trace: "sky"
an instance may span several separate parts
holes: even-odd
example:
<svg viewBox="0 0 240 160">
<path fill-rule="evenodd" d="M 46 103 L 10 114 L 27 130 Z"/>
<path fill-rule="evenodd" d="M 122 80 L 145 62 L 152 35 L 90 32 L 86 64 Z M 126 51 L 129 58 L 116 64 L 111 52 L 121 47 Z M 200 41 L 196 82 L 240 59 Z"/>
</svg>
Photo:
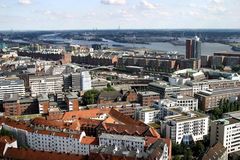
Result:
<svg viewBox="0 0 240 160">
<path fill-rule="evenodd" d="M 220 29 L 240 29 L 240 0 L 0 0 L 0 30 L 48 30 L 95 29 L 176 29 L 205 29 L 209 28 Z"/>
</svg>

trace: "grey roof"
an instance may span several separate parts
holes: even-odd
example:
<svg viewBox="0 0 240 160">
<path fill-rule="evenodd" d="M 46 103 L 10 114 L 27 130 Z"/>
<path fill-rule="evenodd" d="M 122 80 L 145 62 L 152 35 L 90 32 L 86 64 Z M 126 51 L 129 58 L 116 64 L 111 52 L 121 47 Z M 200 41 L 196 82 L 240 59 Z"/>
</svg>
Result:
<svg viewBox="0 0 240 160">
<path fill-rule="evenodd" d="M 137 93 L 143 96 L 157 96 L 158 95 L 159 97 L 160 94 L 156 92 L 150 91 L 147 91 L 143 92 L 139 92 Z"/>
<path fill-rule="evenodd" d="M 145 140 L 145 138 L 143 137 L 132 136 L 124 135 L 119 135 L 104 133 L 103 133 L 98 137 L 101 138 L 114 139 L 123 140 L 136 141 L 140 141 L 144 142 Z"/>
</svg>

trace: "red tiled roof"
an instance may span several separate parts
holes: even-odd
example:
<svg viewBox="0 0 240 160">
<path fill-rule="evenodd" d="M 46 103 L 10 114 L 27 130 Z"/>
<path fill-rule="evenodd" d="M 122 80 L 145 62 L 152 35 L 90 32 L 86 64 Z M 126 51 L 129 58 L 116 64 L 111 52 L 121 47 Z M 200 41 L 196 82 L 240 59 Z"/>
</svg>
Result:
<svg viewBox="0 0 240 160">
<path fill-rule="evenodd" d="M 6 143 L 4 142 L 0 142 L 0 157 L 4 156 L 3 155 L 3 154 L 5 147 Z"/>
<path fill-rule="evenodd" d="M 8 136 L 0 136 L 0 142 L 9 143 L 9 144 L 14 142 L 15 141 L 17 140 L 12 137 Z"/>
<path fill-rule="evenodd" d="M 70 112 L 66 112 L 63 117 L 64 122 L 65 121 L 70 120 L 75 120 L 81 118 L 89 119 L 94 118 L 96 118 L 103 114 L 106 114 L 114 120 L 114 122 L 116 122 L 128 125 L 141 125 L 145 126 L 145 124 L 139 121 L 134 120 L 131 118 L 123 114 L 112 108 L 93 108 L 95 109 L 86 110 L 74 111 Z"/>
<path fill-rule="evenodd" d="M 70 120 L 78 119 L 81 118 L 85 118 L 87 119 L 92 118 L 96 118 L 100 115 L 102 114 L 106 114 L 110 112 L 110 109 L 109 108 L 105 109 L 95 108 L 94 109 L 84 110 L 77 111 L 67 112 L 65 113 L 62 119 L 65 121 Z"/>
<path fill-rule="evenodd" d="M 148 147 L 157 141 L 159 138 L 151 137 L 145 137 L 145 143 L 146 141 L 145 146 Z"/>
<path fill-rule="evenodd" d="M 82 160 L 86 159 L 86 157 L 81 155 L 75 155 L 52 152 L 49 152 L 37 151 L 29 149 L 10 148 L 6 151 L 6 152 L 4 157 L 7 158 L 11 159 L 26 160 L 59 160 Z"/>
<path fill-rule="evenodd" d="M 86 144 L 91 145 L 89 144 L 94 145 L 98 145 L 99 142 L 98 139 L 99 138 L 86 136 L 81 139 L 81 144 Z"/>
<path fill-rule="evenodd" d="M 151 127 L 149 129 L 151 133 L 153 136 L 153 137 L 160 138 L 160 134 L 156 131 L 157 130 Z"/>
<path fill-rule="evenodd" d="M 130 125 L 117 124 L 107 123 L 103 123 L 102 125 L 105 130 L 105 132 L 110 133 L 124 134 L 131 135 L 139 136 L 143 136 L 146 131 L 147 131 L 149 127 L 148 126 L 144 126 Z"/>
</svg>

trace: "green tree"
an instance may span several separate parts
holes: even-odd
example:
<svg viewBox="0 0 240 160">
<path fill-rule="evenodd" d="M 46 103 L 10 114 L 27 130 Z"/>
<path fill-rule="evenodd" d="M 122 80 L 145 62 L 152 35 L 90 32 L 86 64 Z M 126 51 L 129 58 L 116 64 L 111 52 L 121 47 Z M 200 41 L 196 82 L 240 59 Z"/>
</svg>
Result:
<svg viewBox="0 0 240 160">
<path fill-rule="evenodd" d="M 115 90 L 111 85 L 109 82 L 107 85 L 107 88 L 104 88 L 103 91 L 115 91 Z"/>
<path fill-rule="evenodd" d="M 181 157 L 178 155 L 177 155 L 173 157 L 173 160 L 181 160 Z"/>
<path fill-rule="evenodd" d="M 204 144 L 200 141 L 198 141 L 195 145 L 193 149 L 195 152 L 194 151 L 194 156 L 198 156 L 204 153 L 205 149 L 205 148 Z"/>
<path fill-rule="evenodd" d="M 98 90 L 92 89 L 94 90 L 90 90 L 86 92 L 85 92 L 82 98 L 84 105 L 93 104 L 97 102 L 98 96 L 100 92 Z"/>
<path fill-rule="evenodd" d="M 184 151 L 184 160 L 192 160 L 193 158 L 193 154 L 191 150 L 189 149 L 185 150 Z"/>
</svg>

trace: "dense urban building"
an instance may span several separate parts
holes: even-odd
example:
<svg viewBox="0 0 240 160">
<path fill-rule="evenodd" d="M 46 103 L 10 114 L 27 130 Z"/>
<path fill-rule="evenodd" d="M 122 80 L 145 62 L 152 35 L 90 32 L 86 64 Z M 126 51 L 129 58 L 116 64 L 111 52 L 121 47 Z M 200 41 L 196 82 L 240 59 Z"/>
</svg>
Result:
<svg viewBox="0 0 240 160">
<path fill-rule="evenodd" d="M 31 90 L 31 95 L 35 97 L 41 94 L 62 94 L 63 86 L 63 77 L 61 75 L 58 75 L 54 76 L 33 76 L 29 78 L 29 83 Z"/>
<path fill-rule="evenodd" d="M 3 100 L 5 94 L 13 94 L 15 93 L 19 95 L 20 96 L 24 96 L 25 94 L 25 90 L 24 81 L 22 80 L 0 80 L 0 100 Z"/>
<path fill-rule="evenodd" d="M 212 110 L 217 107 L 218 107 L 221 100 L 228 99 L 232 97 L 238 97 L 240 94 L 240 89 L 238 88 L 228 88 L 224 89 L 220 89 L 210 90 L 202 91 L 198 93 L 195 94 L 195 98 L 197 98 L 199 103 L 200 109 L 204 111 L 208 111 Z"/>
<path fill-rule="evenodd" d="M 153 102 L 160 99 L 160 94 L 152 91 L 147 91 L 143 92 L 138 92 L 138 102 L 143 106 L 150 106 L 154 103 Z"/>
<path fill-rule="evenodd" d="M 177 143 L 179 144 L 183 143 L 187 144 L 198 141 L 203 140 L 204 136 L 208 135 L 209 116 L 208 118 L 208 116 L 198 112 L 193 111 L 190 111 L 186 112 L 181 112 L 177 114 L 165 117 L 163 122 L 161 124 L 161 131 L 165 133 L 167 138 L 171 138 L 172 141 Z"/>
</svg>

